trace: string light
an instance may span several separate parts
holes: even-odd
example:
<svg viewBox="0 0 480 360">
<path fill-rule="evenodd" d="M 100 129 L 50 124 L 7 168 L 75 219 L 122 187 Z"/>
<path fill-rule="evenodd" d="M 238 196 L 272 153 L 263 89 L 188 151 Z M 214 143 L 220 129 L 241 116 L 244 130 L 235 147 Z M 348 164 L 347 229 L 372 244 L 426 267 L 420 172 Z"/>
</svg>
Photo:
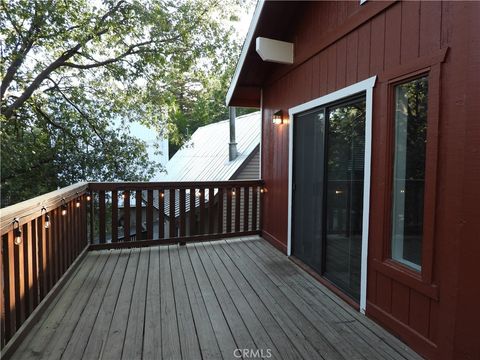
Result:
<svg viewBox="0 0 480 360">
<path fill-rule="evenodd" d="M 199 190 L 198 189 L 197 196 L 198 197 L 202 196 L 202 192 Z"/>
<path fill-rule="evenodd" d="M 80 208 L 81 204 L 80 199 L 78 195 L 78 191 L 76 194 L 77 195 L 76 206 L 78 208 Z"/>
<path fill-rule="evenodd" d="M 160 192 L 160 197 L 163 198 L 164 198 L 164 193 L 162 192 Z"/>
<path fill-rule="evenodd" d="M 67 214 L 67 205 L 64 198 L 62 198 L 62 209 L 61 213 L 63 217 L 64 216 Z"/>
<path fill-rule="evenodd" d="M 47 209 L 44 207 L 42 207 L 41 212 L 42 216 L 45 212 L 45 219 L 44 228 L 46 228 L 46 229 L 50 227 L 50 218 L 48 212 L 47 214 Z"/>
<path fill-rule="evenodd" d="M 91 196 L 89 192 L 86 197 L 86 200 L 89 201 L 91 200 Z"/>
<path fill-rule="evenodd" d="M 16 245 L 20 245 L 22 242 L 22 231 L 21 231 L 18 219 L 14 219 L 13 222 L 14 243 Z M 15 224 L 17 224 L 17 226 L 15 229 Z"/>
<path fill-rule="evenodd" d="M 235 190 L 232 190 L 232 194 L 234 197 L 236 193 Z"/>
</svg>

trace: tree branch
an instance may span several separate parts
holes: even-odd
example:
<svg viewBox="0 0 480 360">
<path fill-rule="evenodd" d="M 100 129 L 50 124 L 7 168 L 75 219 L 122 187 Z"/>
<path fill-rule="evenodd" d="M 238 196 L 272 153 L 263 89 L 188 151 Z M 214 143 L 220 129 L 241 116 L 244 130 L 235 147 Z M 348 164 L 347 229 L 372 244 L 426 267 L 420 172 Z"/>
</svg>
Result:
<svg viewBox="0 0 480 360">
<path fill-rule="evenodd" d="M 64 63 L 75 55 L 81 47 L 96 37 L 99 37 L 107 32 L 109 30 L 101 28 L 108 17 L 109 17 L 119 10 L 120 6 L 126 2 L 122 0 L 103 15 L 96 27 L 97 31 L 87 37 L 83 41 L 78 43 L 73 47 L 66 51 L 48 66 L 38 74 L 35 78 L 19 97 L 9 106 L 7 106 L 3 113 L 8 120 L 13 115 L 14 111 L 24 104 L 26 100 L 28 100 L 36 89 L 40 86 L 42 82 L 48 78 L 50 74 L 63 65 Z M 4 83 L 2 80 L 2 92 L 4 89 Z M 21 61 L 23 63 L 24 56 Z M 13 80 L 13 73 L 12 78 Z"/>
</svg>

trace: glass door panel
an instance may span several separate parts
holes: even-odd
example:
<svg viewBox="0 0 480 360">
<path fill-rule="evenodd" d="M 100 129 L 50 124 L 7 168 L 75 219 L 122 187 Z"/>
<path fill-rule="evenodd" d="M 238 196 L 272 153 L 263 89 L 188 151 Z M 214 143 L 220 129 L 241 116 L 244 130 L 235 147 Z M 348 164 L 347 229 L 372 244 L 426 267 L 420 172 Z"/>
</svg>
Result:
<svg viewBox="0 0 480 360">
<path fill-rule="evenodd" d="M 320 108 L 295 116 L 293 166 L 293 205 L 292 218 L 292 251 L 295 256 L 321 274 L 322 248 L 322 237 L 323 233 L 322 224 L 324 177 L 325 122 L 324 108 Z"/>
<path fill-rule="evenodd" d="M 347 294 L 358 301 L 360 296 L 361 247 L 362 240 L 363 197 L 364 175 L 365 125 L 365 99 L 363 98 L 329 108 L 327 112 L 328 116 L 326 153 L 325 216 L 325 245 L 323 275 Z"/>
</svg>

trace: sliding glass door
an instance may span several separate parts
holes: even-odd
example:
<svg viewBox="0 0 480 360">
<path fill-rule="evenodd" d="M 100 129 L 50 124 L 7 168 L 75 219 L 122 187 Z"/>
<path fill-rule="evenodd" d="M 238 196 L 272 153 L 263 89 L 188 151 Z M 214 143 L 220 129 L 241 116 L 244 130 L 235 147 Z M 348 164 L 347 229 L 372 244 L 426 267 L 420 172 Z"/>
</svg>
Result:
<svg viewBox="0 0 480 360">
<path fill-rule="evenodd" d="M 357 97 L 344 102 L 325 107 L 317 108 L 295 116 L 294 131 L 292 236 L 293 254 L 322 275 L 352 298 L 358 301 L 360 296 L 361 247 L 362 231 L 365 136 L 365 97 Z"/>
</svg>

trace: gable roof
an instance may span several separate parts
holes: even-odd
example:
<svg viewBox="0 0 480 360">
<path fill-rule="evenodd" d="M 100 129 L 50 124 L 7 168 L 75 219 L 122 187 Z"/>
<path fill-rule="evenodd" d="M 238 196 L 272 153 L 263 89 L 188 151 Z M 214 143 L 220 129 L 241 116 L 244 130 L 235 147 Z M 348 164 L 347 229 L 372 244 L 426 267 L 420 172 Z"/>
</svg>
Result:
<svg viewBox="0 0 480 360">
<path fill-rule="evenodd" d="M 189 141 L 174 155 L 166 165 L 167 173 L 163 173 L 156 177 L 153 181 L 228 181 L 240 171 L 245 162 L 249 160 L 254 152 L 258 150 L 260 141 L 261 111 L 237 117 L 235 121 L 235 127 L 238 155 L 233 161 L 229 161 L 229 142 L 230 138 L 229 127 L 229 120 L 218 122 L 201 127 L 196 130 Z M 169 203 L 170 191 L 166 190 L 164 194 L 164 212 L 168 217 L 170 212 Z M 175 215 L 179 216 L 179 190 L 175 190 Z M 154 192 L 153 206 L 158 209 L 159 205 L 158 193 Z M 207 203 L 210 196 L 208 188 L 204 195 Z M 199 206 L 199 198 L 195 197 L 195 207 Z M 186 211 L 190 211 L 190 203 L 186 201 Z M 146 199 L 146 192 L 142 195 Z M 187 199 L 189 192 L 187 188 Z"/>
<path fill-rule="evenodd" d="M 232 161 L 229 161 L 229 120 L 218 122 L 201 127 L 196 130 L 189 141 L 172 157 L 166 165 L 166 172 L 159 175 L 153 181 L 228 181 L 242 165 L 259 144 L 260 140 L 260 136 L 261 116 L 259 111 L 249 114 L 237 117 L 235 122 L 238 157 Z"/>
</svg>

